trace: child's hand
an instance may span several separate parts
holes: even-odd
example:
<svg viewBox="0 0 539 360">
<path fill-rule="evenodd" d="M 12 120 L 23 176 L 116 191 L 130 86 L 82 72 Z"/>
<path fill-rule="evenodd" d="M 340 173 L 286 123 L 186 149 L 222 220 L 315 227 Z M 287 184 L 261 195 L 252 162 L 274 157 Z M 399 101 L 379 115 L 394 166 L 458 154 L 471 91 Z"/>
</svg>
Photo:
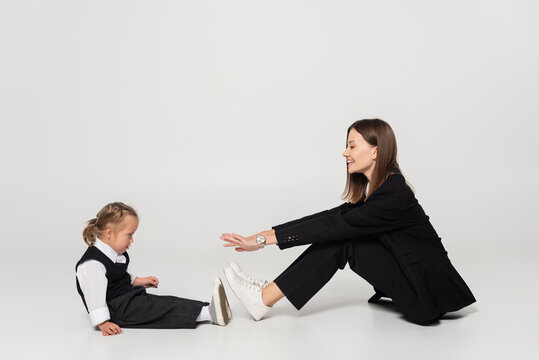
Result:
<svg viewBox="0 0 539 360">
<path fill-rule="evenodd" d="M 122 333 L 122 332 L 121 328 L 117 325 L 107 320 L 107 321 L 104 322 L 98 325 L 98 326 L 102 332 L 102 335 L 105 336 L 114 335 Z"/>
<path fill-rule="evenodd" d="M 159 283 L 159 281 L 157 277 L 153 276 L 149 276 L 145 278 L 144 277 L 145 283 L 143 286 L 146 288 L 152 287 L 157 288 Z"/>
<path fill-rule="evenodd" d="M 136 277 L 132 285 L 135 286 L 142 286 L 146 288 L 152 287 L 157 288 L 159 281 L 155 276 L 150 276 L 146 277 Z"/>
</svg>

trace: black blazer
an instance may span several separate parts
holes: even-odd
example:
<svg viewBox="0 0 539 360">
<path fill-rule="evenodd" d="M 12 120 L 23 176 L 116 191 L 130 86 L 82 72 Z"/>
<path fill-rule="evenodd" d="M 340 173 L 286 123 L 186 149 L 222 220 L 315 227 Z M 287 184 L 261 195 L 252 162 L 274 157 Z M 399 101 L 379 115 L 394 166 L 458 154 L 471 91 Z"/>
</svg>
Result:
<svg viewBox="0 0 539 360">
<path fill-rule="evenodd" d="M 307 244 L 353 239 L 360 241 L 361 237 L 376 236 L 393 255 L 402 271 L 402 276 L 396 280 L 391 292 L 383 295 L 391 298 L 409 318 L 417 322 L 425 322 L 438 318 L 446 312 L 455 311 L 474 302 L 475 298 L 466 284 L 452 265 L 438 235 L 402 175 L 393 173 L 366 201 L 355 204 L 349 203 L 273 227 L 280 249 Z"/>
</svg>

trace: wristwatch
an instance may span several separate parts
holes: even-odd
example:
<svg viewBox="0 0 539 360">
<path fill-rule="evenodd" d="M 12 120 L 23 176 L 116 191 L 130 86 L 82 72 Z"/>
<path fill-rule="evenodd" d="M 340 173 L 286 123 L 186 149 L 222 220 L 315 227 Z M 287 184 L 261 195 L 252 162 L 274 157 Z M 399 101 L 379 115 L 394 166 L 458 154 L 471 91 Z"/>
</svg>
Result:
<svg viewBox="0 0 539 360">
<path fill-rule="evenodd" d="M 259 246 L 259 248 L 264 248 L 264 247 L 266 243 L 266 239 L 263 235 L 259 235 L 256 237 L 256 241 Z"/>
</svg>

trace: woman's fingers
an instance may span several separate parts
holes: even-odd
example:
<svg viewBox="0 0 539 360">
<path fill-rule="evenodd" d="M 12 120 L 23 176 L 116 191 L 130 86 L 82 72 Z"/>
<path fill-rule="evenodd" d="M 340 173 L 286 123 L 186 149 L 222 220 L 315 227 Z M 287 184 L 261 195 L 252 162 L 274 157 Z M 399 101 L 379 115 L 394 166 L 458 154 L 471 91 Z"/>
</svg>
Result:
<svg viewBox="0 0 539 360">
<path fill-rule="evenodd" d="M 235 244 L 239 243 L 239 241 L 235 239 L 225 239 L 222 241 L 229 243 Z"/>
<path fill-rule="evenodd" d="M 225 242 L 224 247 L 237 246 L 241 246 L 241 243 L 239 241 L 235 240 L 224 240 Z"/>
<path fill-rule="evenodd" d="M 235 241 L 239 239 L 235 238 L 232 234 L 223 234 L 221 237 L 222 240 L 227 241 Z"/>
<path fill-rule="evenodd" d="M 224 247 L 235 247 L 235 251 L 242 252 L 247 251 L 245 248 L 247 239 L 240 235 L 235 233 L 222 233 L 220 237 L 220 239 L 224 241 L 225 242 Z"/>
<path fill-rule="evenodd" d="M 244 241 L 246 240 L 246 238 L 238 234 L 233 234 L 233 236 L 237 239 Z"/>
<path fill-rule="evenodd" d="M 220 237 L 223 240 L 230 239 L 243 240 L 246 239 L 242 236 L 238 234 L 234 233 L 222 233 Z"/>
<path fill-rule="evenodd" d="M 234 244 L 238 245 L 243 243 L 244 242 L 243 239 L 234 237 L 225 236 L 222 240 L 232 244 Z"/>
</svg>

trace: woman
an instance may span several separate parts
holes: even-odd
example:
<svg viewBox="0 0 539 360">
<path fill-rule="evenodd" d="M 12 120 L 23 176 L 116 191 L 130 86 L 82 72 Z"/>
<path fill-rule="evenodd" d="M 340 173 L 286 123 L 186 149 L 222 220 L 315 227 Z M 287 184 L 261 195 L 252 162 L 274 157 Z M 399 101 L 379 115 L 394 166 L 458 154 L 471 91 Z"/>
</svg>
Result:
<svg viewBox="0 0 539 360">
<path fill-rule="evenodd" d="M 437 234 L 404 178 L 397 162 L 397 146 L 395 136 L 389 124 L 379 119 L 358 120 L 348 128 L 346 148 L 343 154 L 347 164 L 347 181 L 343 198 L 347 202 L 335 208 L 282 224 L 248 237 L 227 233 L 220 235 L 226 246 L 235 247 L 237 251 L 254 251 L 270 244 L 276 244 L 282 249 L 305 244 L 313 244 L 271 283 L 256 280 L 243 272 L 235 263 L 225 269 L 225 274 L 233 291 L 256 320 L 261 319 L 275 303 L 285 296 L 299 311 L 312 296 L 326 284 L 338 269 L 343 269 L 348 262 L 351 269 L 371 284 L 377 292 L 368 302 L 376 302 L 382 297 L 391 298 L 394 303 L 410 321 L 420 324 L 429 323 L 438 319 L 447 312 L 456 311 L 476 301 L 473 294 L 452 265 Z"/>
</svg>

